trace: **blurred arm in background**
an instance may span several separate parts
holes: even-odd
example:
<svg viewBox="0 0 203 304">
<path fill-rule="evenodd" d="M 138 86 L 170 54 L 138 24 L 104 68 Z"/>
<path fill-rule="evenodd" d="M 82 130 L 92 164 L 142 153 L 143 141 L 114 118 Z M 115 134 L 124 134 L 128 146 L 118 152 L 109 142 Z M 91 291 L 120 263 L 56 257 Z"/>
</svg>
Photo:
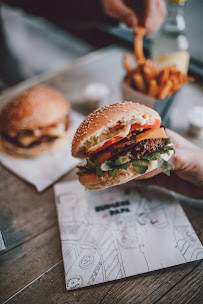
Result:
<svg viewBox="0 0 203 304">
<path fill-rule="evenodd" d="M 139 25 L 144 26 L 146 30 L 146 33 L 150 33 L 154 32 L 159 29 L 159 28 L 163 22 L 167 12 L 165 4 L 163 0 L 101 0 L 105 13 L 111 17 L 119 19 L 123 22 L 129 27 L 133 28 Z"/>
<path fill-rule="evenodd" d="M 166 15 L 166 9 L 164 0 L 65 0 L 51 1 L 43 0 L 45 1 L 33 0 L 3 0 L 3 2 L 8 4 L 8 5 L 21 8 L 30 14 L 41 16 L 54 23 L 65 28 L 75 26 L 84 25 L 84 23 L 103 22 L 112 23 L 116 24 L 116 20 L 124 22 L 128 27 L 134 27 L 138 24 L 144 26 L 149 34 L 150 33 L 156 31 L 162 23 Z"/>
<path fill-rule="evenodd" d="M 85 41 L 89 42 L 87 35 L 91 35 L 90 31 L 95 29 L 98 25 L 102 26 L 117 25 L 119 21 L 123 21 L 130 27 L 140 24 L 145 25 L 147 33 L 156 30 L 162 22 L 166 12 L 163 0 L 75 0 L 60 0 L 56 1 L 40 0 L 4 0 L 0 2 L 0 53 L 1 57 L 0 68 L 0 88 L 8 87 L 37 74 L 38 69 L 42 72 L 49 70 L 49 66 L 44 70 L 40 70 L 38 66 L 34 65 L 34 59 L 32 65 L 26 65 L 23 53 L 27 51 L 28 44 L 21 45 L 21 40 L 18 41 L 18 50 L 21 49 L 21 58 L 16 54 L 15 49 L 9 43 L 9 39 L 16 42 L 15 33 L 9 32 L 5 27 L 5 19 L 1 15 L 2 11 L 1 7 L 6 4 L 13 8 L 14 12 L 18 8 L 30 15 L 40 17 L 60 27 L 57 31 L 63 30 L 80 33 L 84 33 L 87 30 Z M 16 27 L 15 22 L 11 21 L 14 31 L 21 32 L 21 38 L 25 37 L 25 28 L 28 24 L 21 24 Z M 43 45 L 38 48 L 39 52 L 35 53 L 35 56 L 43 56 L 43 53 L 46 53 L 46 47 Z M 95 44 L 102 38 L 93 32 Z M 45 41 L 49 39 L 49 35 L 45 35 L 44 38 Z M 39 28 L 38 34 L 43 36 Z M 28 34 L 32 35 L 31 28 Z M 60 45 L 58 45 L 59 51 L 60 58 Z M 36 25 L 39 21 L 36 17 Z M 31 44 L 35 46 L 34 40 Z M 51 26 L 49 31 L 52 31 Z M 32 61 L 32 57 L 29 59 Z M 30 44 L 30 49 L 32 49 Z"/>
</svg>

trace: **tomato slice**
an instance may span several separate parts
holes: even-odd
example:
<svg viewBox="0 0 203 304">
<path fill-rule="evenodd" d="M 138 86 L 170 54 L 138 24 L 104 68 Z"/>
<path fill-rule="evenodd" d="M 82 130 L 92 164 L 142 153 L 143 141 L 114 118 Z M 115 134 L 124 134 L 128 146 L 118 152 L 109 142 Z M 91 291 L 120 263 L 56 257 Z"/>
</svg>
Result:
<svg viewBox="0 0 203 304">
<path fill-rule="evenodd" d="M 160 120 L 156 119 L 148 119 L 146 123 L 145 124 L 141 126 L 142 125 L 136 124 L 136 123 L 131 126 L 131 130 L 133 130 L 137 128 L 150 129 L 155 129 L 160 128 L 161 123 Z"/>
<path fill-rule="evenodd" d="M 103 146 L 98 149 L 97 150 L 90 153 L 88 154 L 91 155 L 92 155 L 101 151 L 113 144 L 114 144 L 123 139 L 125 138 L 122 137 L 116 136 L 110 139 L 106 142 L 105 142 Z"/>
<path fill-rule="evenodd" d="M 130 130 L 133 130 L 137 128 L 150 129 L 156 129 L 160 128 L 160 126 L 161 122 L 157 119 L 148 119 L 146 123 L 145 124 L 141 126 L 142 125 L 136 124 L 136 123 L 132 125 Z M 125 138 L 122 137 L 116 136 L 110 139 L 106 142 L 105 141 L 104 145 L 95 151 L 88 153 L 88 155 L 94 155 L 94 154 L 99 152 L 103 150 L 111 145 L 116 143 Z"/>
</svg>

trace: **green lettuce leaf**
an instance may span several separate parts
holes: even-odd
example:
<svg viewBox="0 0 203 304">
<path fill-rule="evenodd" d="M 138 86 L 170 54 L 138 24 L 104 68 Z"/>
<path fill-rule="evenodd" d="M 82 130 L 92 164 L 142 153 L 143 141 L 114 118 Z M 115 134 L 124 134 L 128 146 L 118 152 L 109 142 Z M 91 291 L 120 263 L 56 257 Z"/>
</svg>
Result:
<svg viewBox="0 0 203 304">
<path fill-rule="evenodd" d="M 170 176 L 170 170 L 173 169 L 173 165 L 169 163 L 169 162 L 165 160 L 160 156 L 157 160 L 158 165 L 158 169 L 160 169 L 161 168 L 166 175 Z"/>
<path fill-rule="evenodd" d="M 175 151 L 173 147 L 171 146 L 165 146 L 161 149 L 160 150 L 161 154 L 166 153 L 170 154 L 169 153 L 169 151 L 173 150 L 174 151 Z"/>
<path fill-rule="evenodd" d="M 168 153 L 169 155 L 169 151 L 173 150 L 174 151 L 175 151 L 173 146 L 166 146 L 168 145 L 165 146 L 157 151 L 149 154 L 144 155 L 142 158 L 142 159 L 151 160 L 157 160 L 160 156 L 160 154 Z"/>
<path fill-rule="evenodd" d="M 125 164 L 131 160 L 126 156 L 120 156 L 119 158 L 115 160 L 115 164 L 116 166 L 120 166 Z"/>
<path fill-rule="evenodd" d="M 121 156 L 121 157 L 114 162 L 112 161 L 105 161 L 100 167 L 102 171 L 108 171 L 112 176 L 117 177 L 117 176 L 119 169 L 123 169 L 127 170 L 130 164 L 130 161 L 128 157 Z"/>
<path fill-rule="evenodd" d="M 132 161 L 133 166 L 135 171 L 140 174 L 144 174 L 147 170 L 148 169 L 149 161 L 147 160 L 134 160 L 136 161 Z"/>
<path fill-rule="evenodd" d="M 75 166 L 80 170 L 86 170 L 88 169 L 84 166 Z"/>
<path fill-rule="evenodd" d="M 88 167 L 85 166 L 77 166 L 77 167 L 80 171 L 79 170 L 76 174 L 80 175 L 88 173 L 92 172 L 91 173 L 93 172 L 86 168 Z"/>
<path fill-rule="evenodd" d="M 141 157 L 143 158 L 140 159 L 145 160 L 157 160 L 160 155 L 161 154 L 157 151 L 158 152 L 154 152 L 150 154 L 147 154 Z"/>
<path fill-rule="evenodd" d="M 82 175 L 86 172 L 82 171 L 79 171 L 75 173 L 78 175 Z"/>
<path fill-rule="evenodd" d="M 101 177 L 103 173 L 101 168 L 98 164 L 98 166 L 96 166 L 96 173 L 98 177 Z"/>
<path fill-rule="evenodd" d="M 105 161 L 101 166 L 102 171 L 108 171 L 114 169 L 115 166 L 113 161 L 109 160 L 107 161 Z"/>
<path fill-rule="evenodd" d="M 87 162 L 86 167 L 94 172 L 95 172 L 95 167 L 94 163 L 93 163 L 88 159 L 86 159 Z"/>
<path fill-rule="evenodd" d="M 120 168 L 115 168 L 113 169 L 108 171 L 110 175 L 111 174 L 113 177 L 117 177 L 117 176 L 119 169 Z"/>
<path fill-rule="evenodd" d="M 127 170 L 130 164 L 130 161 L 120 166 L 120 168 Z"/>
<path fill-rule="evenodd" d="M 173 144 L 173 143 L 170 137 L 168 138 L 166 138 L 166 145 Z"/>
</svg>

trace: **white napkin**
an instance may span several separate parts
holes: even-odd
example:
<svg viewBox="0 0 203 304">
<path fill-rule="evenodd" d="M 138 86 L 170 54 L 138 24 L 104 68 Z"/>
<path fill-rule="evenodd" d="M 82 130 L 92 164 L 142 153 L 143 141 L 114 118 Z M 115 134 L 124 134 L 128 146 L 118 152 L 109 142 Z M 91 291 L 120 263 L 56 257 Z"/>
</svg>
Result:
<svg viewBox="0 0 203 304">
<path fill-rule="evenodd" d="M 50 153 L 38 157 L 32 158 L 20 158 L 9 155 L 2 151 L 0 151 L 0 162 L 7 168 L 25 180 L 29 182 L 34 185 L 39 192 L 43 191 L 45 189 L 52 184 L 62 176 L 75 167 L 81 160 L 75 158 L 71 156 L 71 146 L 72 138 L 77 128 L 84 118 L 85 117 L 75 111 L 71 111 L 70 116 L 72 123 L 71 131 L 71 135 L 67 141 L 67 145 L 60 149 Z"/>
<path fill-rule="evenodd" d="M 181 206 L 171 193 L 158 187 L 148 186 L 123 185 L 96 192 L 86 191 L 77 181 L 56 184 L 54 188 L 61 238 L 67 290 L 70 290 L 118 279 L 180 264 L 203 258 L 203 248 L 198 238 Z"/>
</svg>

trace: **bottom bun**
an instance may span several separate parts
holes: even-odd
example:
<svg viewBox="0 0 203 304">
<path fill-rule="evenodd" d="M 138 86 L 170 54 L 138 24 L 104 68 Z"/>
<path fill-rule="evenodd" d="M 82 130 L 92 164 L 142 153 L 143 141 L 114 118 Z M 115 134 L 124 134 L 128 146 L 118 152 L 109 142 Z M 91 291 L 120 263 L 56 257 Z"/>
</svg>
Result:
<svg viewBox="0 0 203 304">
<path fill-rule="evenodd" d="M 31 148 L 27 148 L 19 147 L 6 140 L 4 137 L 1 137 L 1 149 L 8 153 L 16 156 L 28 158 L 35 157 L 58 149 L 67 143 L 67 139 L 68 139 L 70 135 L 70 131 L 69 130 L 64 133 L 64 136 L 54 140 L 54 141 L 42 143 Z"/>
<path fill-rule="evenodd" d="M 100 190 L 117 185 L 126 183 L 157 168 L 158 167 L 157 160 L 150 160 L 148 169 L 144 174 L 140 174 L 134 171 L 134 167 L 131 163 L 129 167 L 127 170 L 121 169 L 120 169 L 116 178 L 108 174 L 103 175 L 105 176 L 99 177 L 95 174 L 88 174 L 79 176 L 79 180 L 82 185 L 85 186 L 86 189 L 91 190 Z M 160 156 L 165 160 L 169 160 L 173 153 L 172 149 L 169 154 L 165 153 Z"/>
</svg>

